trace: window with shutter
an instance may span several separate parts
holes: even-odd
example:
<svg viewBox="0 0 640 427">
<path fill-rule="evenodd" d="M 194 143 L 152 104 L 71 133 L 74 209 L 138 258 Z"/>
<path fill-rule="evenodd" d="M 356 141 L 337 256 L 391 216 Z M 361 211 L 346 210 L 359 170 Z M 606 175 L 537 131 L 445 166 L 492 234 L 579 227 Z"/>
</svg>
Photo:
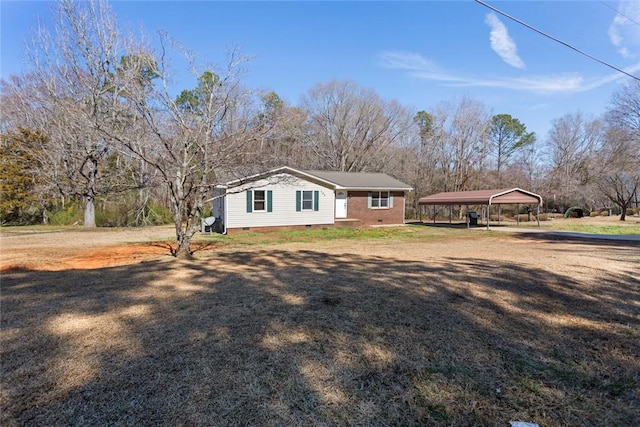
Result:
<svg viewBox="0 0 640 427">
<path fill-rule="evenodd" d="M 392 207 L 392 195 L 387 191 L 375 191 L 369 193 L 369 208 L 376 209 L 387 209 Z"/>
<path fill-rule="evenodd" d="M 253 200 L 254 198 L 253 205 L 253 210 L 258 212 L 262 211 L 262 212 L 266 211 L 266 191 L 264 190 L 254 190 L 253 193 Z"/>
</svg>

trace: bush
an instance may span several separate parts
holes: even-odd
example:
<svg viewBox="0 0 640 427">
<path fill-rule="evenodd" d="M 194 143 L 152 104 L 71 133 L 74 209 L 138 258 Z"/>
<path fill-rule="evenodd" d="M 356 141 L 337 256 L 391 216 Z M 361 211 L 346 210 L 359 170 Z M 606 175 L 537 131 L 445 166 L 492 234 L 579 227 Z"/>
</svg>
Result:
<svg viewBox="0 0 640 427">
<path fill-rule="evenodd" d="M 150 204 L 147 208 L 147 216 L 154 225 L 158 225 L 169 224 L 173 222 L 173 216 L 170 210 L 163 206 L 158 204 Z M 204 217 L 211 216 L 213 212 L 209 211 L 204 212 L 209 214 L 202 216 Z"/>
<path fill-rule="evenodd" d="M 101 227 L 123 227 L 155 225 L 166 224 L 172 222 L 172 217 L 169 211 L 162 206 L 150 203 L 142 207 L 137 204 L 137 200 L 133 197 L 123 197 L 119 199 L 110 200 L 106 199 L 101 202 L 96 210 L 96 224 Z"/>
<path fill-rule="evenodd" d="M 608 210 L 604 210 L 600 212 L 600 216 L 609 216 L 609 212 Z"/>
<path fill-rule="evenodd" d="M 530 221 L 529 215 L 527 214 L 518 214 L 515 218 L 517 221 L 522 222 L 526 222 Z"/>
<path fill-rule="evenodd" d="M 596 217 L 600 215 L 600 213 L 596 211 L 591 211 L 590 213 L 590 217 Z"/>
<path fill-rule="evenodd" d="M 81 207 L 77 204 L 73 204 L 65 209 L 62 209 L 54 212 L 49 215 L 49 223 L 52 225 L 68 225 L 79 224 L 83 222 L 83 211 Z"/>
<path fill-rule="evenodd" d="M 539 221 L 547 221 L 551 219 L 550 215 L 547 213 L 543 213 L 539 215 Z"/>
<path fill-rule="evenodd" d="M 582 208 L 578 207 L 569 207 L 564 214 L 564 218 L 581 218 L 583 217 L 585 212 Z"/>
</svg>

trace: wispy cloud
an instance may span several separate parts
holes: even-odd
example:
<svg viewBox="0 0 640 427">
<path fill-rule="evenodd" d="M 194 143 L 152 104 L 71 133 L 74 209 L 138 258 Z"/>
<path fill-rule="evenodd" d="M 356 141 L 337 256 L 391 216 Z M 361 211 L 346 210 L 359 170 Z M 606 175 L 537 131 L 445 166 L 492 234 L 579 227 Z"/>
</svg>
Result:
<svg viewBox="0 0 640 427">
<path fill-rule="evenodd" d="M 619 54 L 625 58 L 630 58 L 635 57 L 640 49 L 640 13 L 640 2 L 636 1 L 620 1 L 618 7 L 619 13 L 615 16 L 609 28 L 608 34 L 611 42 L 617 49 Z"/>
<path fill-rule="evenodd" d="M 508 64 L 514 67 L 522 69 L 525 68 L 524 61 L 517 55 L 517 47 L 514 41 L 509 35 L 506 27 L 493 12 L 486 15 L 485 22 L 491 29 L 490 36 L 491 48 Z"/>
<path fill-rule="evenodd" d="M 436 65 L 432 62 L 424 58 L 419 54 L 410 52 L 400 51 L 390 51 L 384 52 L 379 56 L 379 64 L 386 68 L 409 70 L 419 70 L 423 71 L 428 70 L 436 70 Z"/>
<path fill-rule="evenodd" d="M 528 76 L 516 78 L 496 78 L 470 77 L 447 72 L 432 61 L 426 59 L 416 53 L 394 51 L 396 52 L 386 52 L 379 56 L 379 66 L 405 71 L 409 77 L 437 82 L 443 85 L 458 87 L 488 87 L 542 94 L 587 92 L 626 77 L 621 73 L 613 73 L 603 77 L 593 78 L 586 78 L 577 73 L 566 73 L 538 76 Z M 629 73 L 635 73 L 640 71 L 640 62 L 626 68 L 625 71 Z"/>
</svg>

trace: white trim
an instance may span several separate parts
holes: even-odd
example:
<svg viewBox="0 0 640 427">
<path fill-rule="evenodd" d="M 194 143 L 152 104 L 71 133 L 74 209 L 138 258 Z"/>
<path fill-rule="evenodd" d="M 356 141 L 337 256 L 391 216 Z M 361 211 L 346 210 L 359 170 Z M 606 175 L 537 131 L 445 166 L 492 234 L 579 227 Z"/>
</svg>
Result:
<svg viewBox="0 0 640 427">
<path fill-rule="evenodd" d="M 251 191 L 253 193 L 252 198 L 252 211 L 251 213 L 257 212 L 258 213 L 266 213 L 267 211 L 267 190 L 259 189 L 251 189 L 253 190 L 248 190 L 246 191 Z M 262 201 L 264 205 L 264 209 L 256 209 L 256 191 L 262 191 L 264 194 L 264 198 Z"/>
<path fill-rule="evenodd" d="M 539 201 L 537 205 L 542 206 L 543 202 L 542 198 L 540 195 L 518 188 L 513 188 L 493 195 L 489 197 L 488 203 L 488 207 L 492 205 L 492 201 L 493 199 L 513 192 L 518 191 L 519 191 L 528 195 L 537 198 Z"/>
<path fill-rule="evenodd" d="M 375 209 L 373 210 L 381 209 L 379 210 L 386 209 L 391 209 L 390 202 L 391 191 L 383 190 L 379 190 L 375 191 L 370 191 L 370 209 Z M 373 206 L 373 194 L 376 193 L 378 194 L 377 201 L 378 199 L 378 204 L 384 199 L 381 197 L 381 193 L 387 193 L 387 195 L 386 199 L 387 203 L 386 206 Z"/>
</svg>

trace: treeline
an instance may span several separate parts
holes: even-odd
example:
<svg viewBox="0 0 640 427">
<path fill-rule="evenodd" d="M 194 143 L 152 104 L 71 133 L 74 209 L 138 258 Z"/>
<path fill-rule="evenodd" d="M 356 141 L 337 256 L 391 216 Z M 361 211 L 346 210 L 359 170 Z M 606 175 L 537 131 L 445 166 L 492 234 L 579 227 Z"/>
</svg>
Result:
<svg viewBox="0 0 640 427">
<path fill-rule="evenodd" d="M 297 106 L 287 105 L 276 93 L 253 90 L 242 85 L 243 65 L 247 60 L 237 49 L 229 51 L 225 67 L 202 66 L 166 34 L 158 34 L 158 49 L 142 43 L 141 38 L 122 33 L 108 3 L 99 1 L 83 2 L 59 1 L 52 32 L 39 29 L 27 51 L 29 72 L 2 82 L 2 111 L 0 159 L 1 192 L 0 219 L 4 225 L 46 222 L 50 216 L 73 215 L 73 209 L 82 209 L 84 226 L 109 225 L 129 226 L 173 221 L 176 227 L 177 255 L 190 256 L 190 241 L 208 207 L 214 185 L 282 165 L 303 169 L 385 172 L 412 185 L 415 190 L 408 199 L 408 213 L 415 212 L 418 197 L 438 192 L 490 188 L 521 187 L 544 195 L 548 208 L 560 210 L 576 205 L 591 209 L 614 207 L 624 217 L 627 208 L 637 204 L 640 169 L 640 83 L 634 80 L 616 90 L 603 117 L 587 118 L 576 111 L 555 120 L 545 141 L 527 130 L 525 124 L 507 114 L 492 115 L 488 106 L 472 98 L 444 101 L 427 110 L 414 112 L 394 101 L 382 100 L 375 92 L 352 81 L 329 81 L 310 88 Z M 183 55 L 196 84 L 181 91 L 172 84 L 177 71 L 170 65 L 176 53 Z"/>
</svg>

